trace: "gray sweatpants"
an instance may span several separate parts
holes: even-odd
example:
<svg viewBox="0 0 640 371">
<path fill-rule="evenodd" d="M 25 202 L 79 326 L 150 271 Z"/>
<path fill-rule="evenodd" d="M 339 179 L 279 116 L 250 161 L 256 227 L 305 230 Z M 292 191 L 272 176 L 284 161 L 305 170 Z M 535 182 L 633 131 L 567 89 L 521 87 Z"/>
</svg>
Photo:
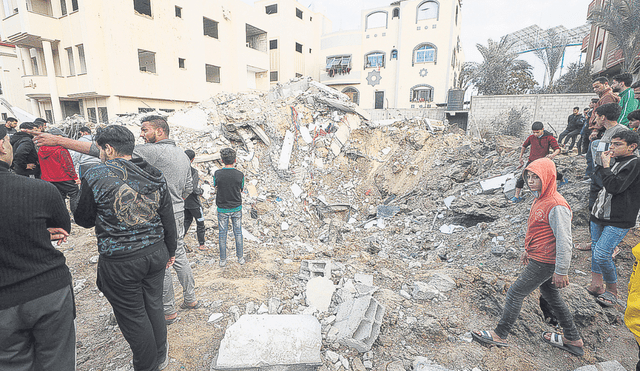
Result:
<svg viewBox="0 0 640 371">
<path fill-rule="evenodd" d="M 195 284 L 193 274 L 186 253 L 184 245 L 184 211 L 179 211 L 174 214 L 176 225 L 177 235 L 178 241 L 175 256 L 175 262 L 172 267 L 175 269 L 180 283 L 183 288 L 183 299 L 185 303 L 191 303 L 196 301 L 195 292 Z M 163 306 L 165 315 L 170 315 L 177 312 L 175 301 L 173 282 L 171 267 L 165 271 L 163 290 Z"/>
</svg>

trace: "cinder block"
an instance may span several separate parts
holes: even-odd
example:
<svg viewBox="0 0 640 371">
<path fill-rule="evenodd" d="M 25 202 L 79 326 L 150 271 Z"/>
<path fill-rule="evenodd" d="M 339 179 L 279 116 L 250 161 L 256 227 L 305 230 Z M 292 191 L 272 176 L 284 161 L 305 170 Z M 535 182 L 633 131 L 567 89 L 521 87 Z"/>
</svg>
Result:
<svg viewBox="0 0 640 371">
<path fill-rule="evenodd" d="M 362 353 L 370 350 L 373 343 L 379 335 L 385 310 L 384 306 L 371 296 L 366 296 L 345 302 L 339 305 L 335 326 L 337 333 L 336 338 L 339 343 L 345 345 L 352 347 Z"/>
<path fill-rule="evenodd" d="M 331 262 L 322 260 L 306 260 L 301 262 L 300 271 L 299 276 L 304 279 L 309 279 L 317 277 L 325 277 L 329 279 L 331 278 Z"/>
</svg>

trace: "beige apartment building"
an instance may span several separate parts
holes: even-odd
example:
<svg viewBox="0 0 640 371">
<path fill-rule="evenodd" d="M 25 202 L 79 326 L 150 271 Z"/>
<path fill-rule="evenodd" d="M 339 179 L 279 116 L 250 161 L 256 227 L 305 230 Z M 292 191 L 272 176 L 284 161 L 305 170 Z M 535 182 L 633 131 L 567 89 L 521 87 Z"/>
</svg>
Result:
<svg viewBox="0 0 640 371">
<path fill-rule="evenodd" d="M 94 122 L 105 122 L 116 114 L 149 111 L 155 109 L 170 111 L 201 101 L 217 93 L 270 89 L 271 69 L 279 74 L 278 81 L 300 74 L 306 75 L 318 70 L 313 58 L 319 51 L 320 31 L 331 24 L 322 16 L 314 14 L 294 0 L 279 0 L 253 6 L 234 0 L 3 0 L 0 33 L 4 42 L 15 45 L 15 59 L 19 67 L 19 85 L 13 87 L 20 98 L 10 104 L 17 106 L 25 105 L 31 113 L 54 122 L 77 113 Z M 265 6 L 277 3 L 278 15 L 267 15 Z M 278 49 L 270 48 L 272 40 L 278 40 Z"/>
<path fill-rule="evenodd" d="M 388 6 L 362 11 L 362 26 L 360 30 L 335 32 L 322 36 L 321 49 L 325 62 L 320 77 L 320 81 L 345 93 L 363 108 L 434 108 L 438 104 L 447 104 L 448 92 L 454 88 L 464 60 L 460 40 L 461 0 L 400 0 Z"/>
</svg>

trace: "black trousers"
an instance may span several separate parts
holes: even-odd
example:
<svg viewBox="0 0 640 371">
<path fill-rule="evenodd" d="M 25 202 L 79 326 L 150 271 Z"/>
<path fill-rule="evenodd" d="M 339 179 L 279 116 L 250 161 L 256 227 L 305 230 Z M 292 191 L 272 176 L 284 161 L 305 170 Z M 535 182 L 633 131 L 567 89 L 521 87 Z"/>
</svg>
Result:
<svg viewBox="0 0 640 371">
<path fill-rule="evenodd" d="M 62 196 L 64 201 L 68 195 L 70 201 L 70 207 L 73 214 L 76 208 L 78 203 L 79 193 L 79 189 L 77 184 L 72 180 L 68 180 L 70 181 L 51 182 L 58 190 Z"/>
<path fill-rule="evenodd" d="M 111 304 L 118 324 L 133 353 L 133 366 L 136 371 L 155 371 L 160 363 L 164 360 L 166 350 L 167 330 L 163 310 L 162 293 L 166 264 L 170 256 L 163 242 L 147 248 L 156 249 L 153 253 L 129 260 L 118 260 L 105 258 L 101 256 L 98 263 L 97 280 L 97 285 Z"/>
<path fill-rule="evenodd" d="M 184 209 L 184 232 L 186 236 L 193 219 L 195 219 L 197 228 L 196 232 L 199 245 L 204 245 L 205 241 L 205 228 L 204 219 L 201 208 L 195 209 Z"/>
<path fill-rule="evenodd" d="M 20 305 L 0 310 L 0 370 L 25 371 L 45 371 L 49 370 L 74 371 L 76 364 L 75 307 L 71 285 L 62 289 Z"/>
<path fill-rule="evenodd" d="M 569 131 L 565 130 L 564 132 L 560 134 L 558 142 L 559 143 L 563 142 L 564 145 L 566 145 L 567 141 L 571 140 L 571 143 L 569 147 L 568 152 L 572 150 L 575 144 L 577 136 L 581 134 L 582 128 L 577 129 L 572 131 Z M 564 138 L 564 143 L 563 141 Z"/>
</svg>

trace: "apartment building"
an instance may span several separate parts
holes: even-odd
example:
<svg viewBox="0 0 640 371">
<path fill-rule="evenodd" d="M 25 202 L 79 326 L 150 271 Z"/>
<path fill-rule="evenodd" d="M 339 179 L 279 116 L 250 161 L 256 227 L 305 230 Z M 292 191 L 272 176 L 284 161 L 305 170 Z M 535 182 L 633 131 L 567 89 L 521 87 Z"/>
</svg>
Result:
<svg viewBox="0 0 640 371">
<path fill-rule="evenodd" d="M 10 44 L 0 43 L 0 119 L 4 120 L 8 117 L 12 116 L 16 116 L 20 119 L 24 117 L 18 112 L 13 112 L 10 110 L 13 106 L 17 107 L 24 112 L 28 112 L 30 106 L 28 100 L 19 87 L 22 85 L 21 77 L 22 75 L 22 69 L 16 54 L 16 47 Z"/>
<path fill-rule="evenodd" d="M 447 103 L 448 92 L 454 88 L 464 60 L 464 56 L 460 42 L 462 0 L 400 0 L 387 6 L 362 11 L 362 26 L 360 30 L 335 32 L 322 36 L 321 48 L 325 63 L 320 74 L 320 81 L 341 91 L 350 96 L 354 102 L 365 108 L 428 108 Z"/>
<path fill-rule="evenodd" d="M 16 95 L 22 96 L 32 114 L 56 121 L 77 113 L 94 122 L 107 122 L 113 115 L 130 112 L 142 112 L 154 109 L 170 111 L 198 102 L 223 91 L 235 92 L 255 89 L 264 91 L 270 88 L 271 66 L 276 65 L 279 79 L 294 77 L 296 72 L 307 76 L 316 68 L 312 57 L 319 49 L 320 32 L 327 21 L 293 0 L 276 1 L 279 13 L 290 12 L 288 16 L 281 14 L 279 21 L 266 13 L 264 4 L 252 6 L 239 1 L 201 0 L 3 0 L 0 32 L 3 41 L 14 45 L 21 75 Z M 290 20 L 300 20 L 299 24 L 290 25 Z M 270 48 L 274 39 L 279 48 Z"/>
</svg>

